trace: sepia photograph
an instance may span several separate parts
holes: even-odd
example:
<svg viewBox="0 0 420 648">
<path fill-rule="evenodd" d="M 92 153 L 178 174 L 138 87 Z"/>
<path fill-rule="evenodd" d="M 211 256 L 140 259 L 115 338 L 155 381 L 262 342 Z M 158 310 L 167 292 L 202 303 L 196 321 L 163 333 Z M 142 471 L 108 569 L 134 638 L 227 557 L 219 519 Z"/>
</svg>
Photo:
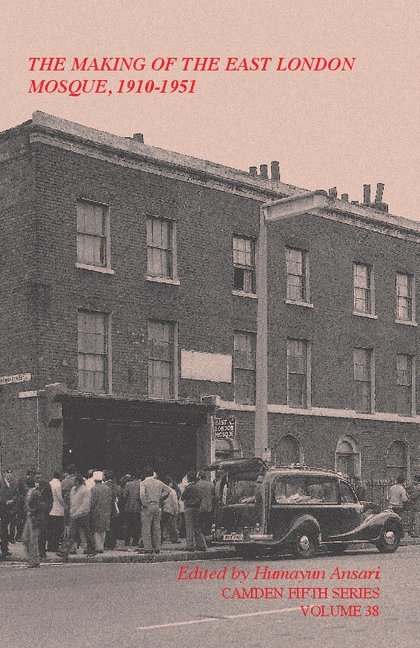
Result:
<svg viewBox="0 0 420 648">
<path fill-rule="evenodd" d="M 215 0 L 210 4 L 190 0 L 28 1 L 2 0 L 0 30 L 0 534 L 0 634 L 8 648 L 251 648 L 364 646 L 418 646 L 420 529 L 420 235 L 418 172 L 419 89 L 415 66 L 419 45 L 419 4 L 414 0 L 278 0 Z"/>
</svg>

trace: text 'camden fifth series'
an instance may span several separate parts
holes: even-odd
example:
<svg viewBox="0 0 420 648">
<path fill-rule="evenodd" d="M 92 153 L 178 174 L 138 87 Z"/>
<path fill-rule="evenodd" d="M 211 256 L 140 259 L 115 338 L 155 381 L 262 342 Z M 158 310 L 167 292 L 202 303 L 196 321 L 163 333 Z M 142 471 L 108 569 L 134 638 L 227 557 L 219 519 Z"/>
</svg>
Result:
<svg viewBox="0 0 420 648">
<path fill-rule="evenodd" d="M 381 570 L 379 566 L 371 569 L 355 570 L 341 569 L 337 566 L 328 571 L 320 569 L 307 570 L 299 569 L 274 569 L 266 565 L 256 565 L 249 569 L 236 566 L 225 565 L 219 569 L 211 569 L 204 566 L 182 565 L 178 567 L 177 581 L 217 581 L 221 583 L 218 593 L 223 599 L 260 600 L 279 599 L 303 603 L 296 608 L 306 617 L 378 617 L 380 612 L 378 601 L 381 595 L 379 584 Z"/>
</svg>

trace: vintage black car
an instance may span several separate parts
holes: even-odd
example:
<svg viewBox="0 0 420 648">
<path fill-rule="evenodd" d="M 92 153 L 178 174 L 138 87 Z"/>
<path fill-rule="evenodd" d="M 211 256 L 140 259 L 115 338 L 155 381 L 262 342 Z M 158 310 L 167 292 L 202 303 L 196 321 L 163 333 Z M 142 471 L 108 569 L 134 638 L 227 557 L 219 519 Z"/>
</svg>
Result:
<svg viewBox="0 0 420 648">
<path fill-rule="evenodd" d="M 369 542 L 376 546 L 380 552 L 391 553 L 397 551 L 403 531 L 401 518 L 391 510 L 372 513 L 373 504 L 359 501 L 351 485 L 340 473 L 297 465 L 269 468 L 261 459 L 235 460 L 212 466 L 217 470 L 216 494 L 218 500 L 213 537 L 214 543 L 234 546 L 239 555 L 250 556 L 260 553 L 291 553 L 298 557 L 310 557 L 320 546 L 335 554 L 341 554 L 352 543 Z"/>
</svg>

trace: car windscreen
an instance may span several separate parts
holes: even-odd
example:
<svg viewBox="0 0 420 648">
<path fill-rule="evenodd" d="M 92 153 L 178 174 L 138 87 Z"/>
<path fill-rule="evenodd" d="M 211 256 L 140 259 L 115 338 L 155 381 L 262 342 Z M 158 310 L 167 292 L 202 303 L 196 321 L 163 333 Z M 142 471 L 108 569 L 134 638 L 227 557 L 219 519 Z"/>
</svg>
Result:
<svg viewBox="0 0 420 648">
<path fill-rule="evenodd" d="M 255 503 L 255 498 L 257 482 L 255 476 L 237 475 L 230 477 L 225 487 L 225 492 L 223 495 L 224 504 L 250 504 Z"/>
<path fill-rule="evenodd" d="M 284 475 L 276 478 L 274 482 L 272 491 L 273 495 L 273 503 L 278 504 L 338 504 L 338 493 L 336 480 L 332 478 L 320 476 L 294 475 Z"/>
</svg>

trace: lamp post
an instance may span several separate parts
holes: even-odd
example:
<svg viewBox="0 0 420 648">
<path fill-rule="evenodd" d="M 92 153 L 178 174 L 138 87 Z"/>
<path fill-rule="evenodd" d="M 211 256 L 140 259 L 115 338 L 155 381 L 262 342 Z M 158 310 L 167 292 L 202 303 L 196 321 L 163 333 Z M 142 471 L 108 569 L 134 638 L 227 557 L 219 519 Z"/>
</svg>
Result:
<svg viewBox="0 0 420 648">
<path fill-rule="evenodd" d="M 267 231 L 269 222 L 285 220 L 305 214 L 316 213 L 323 210 L 333 202 L 322 189 L 317 191 L 262 204 L 260 208 L 260 220 L 257 263 L 258 294 L 256 355 L 256 398 L 255 421 L 255 457 L 266 458 L 268 449 L 268 272 L 267 268 L 268 260 L 268 241 Z"/>
</svg>

